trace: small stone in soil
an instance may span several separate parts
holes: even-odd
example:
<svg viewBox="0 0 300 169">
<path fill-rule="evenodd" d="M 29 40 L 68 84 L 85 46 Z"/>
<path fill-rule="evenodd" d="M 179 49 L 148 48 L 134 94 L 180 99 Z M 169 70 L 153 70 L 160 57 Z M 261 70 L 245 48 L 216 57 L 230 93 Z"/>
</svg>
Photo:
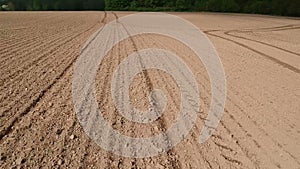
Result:
<svg viewBox="0 0 300 169">
<path fill-rule="evenodd" d="M 75 135 L 71 135 L 70 138 L 71 140 L 75 139 Z"/>
</svg>

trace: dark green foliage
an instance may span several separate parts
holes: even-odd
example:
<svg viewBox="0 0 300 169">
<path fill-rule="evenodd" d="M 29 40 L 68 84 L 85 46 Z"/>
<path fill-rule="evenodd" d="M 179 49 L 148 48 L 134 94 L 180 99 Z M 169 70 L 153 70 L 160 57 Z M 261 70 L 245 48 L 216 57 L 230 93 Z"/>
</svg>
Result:
<svg viewBox="0 0 300 169">
<path fill-rule="evenodd" d="M 0 0 L 0 6 L 0 10 L 105 10 L 122 10 L 145 11 L 201 11 L 224 12 L 252 13 L 265 14 L 281 15 L 300 16 L 300 0 Z M 2 4 L 7 8 L 1 9 Z"/>
<path fill-rule="evenodd" d="M 224 12 L 228 12 L 251 13 L 266 14 L 283 15 L 300 16 L 300 0 L 126 0 L 126 4 L 123 0 L 106 0 L 106 10 L 126 10 L 149 11 L 201 11 Z"/>
<path fill-rule="evenodd" d="M 122 2 L 125 0 L 106 0 L 106 10 L 127 10 L 150 11 L 201 11 L 224 12 L 254 13 L 263 14 L 283 15 L 300 16 L 300 0 L 126 0 L 126 3 Z"/>
<path fill-rule="evenodd" d="M 5 1 L 6 4 L 11 3 L 13 4 L 14 8 L 14 10 L 104 10 L 105 6 L 104 0 L 0 0 L 1 3 Z"/>
</svg>

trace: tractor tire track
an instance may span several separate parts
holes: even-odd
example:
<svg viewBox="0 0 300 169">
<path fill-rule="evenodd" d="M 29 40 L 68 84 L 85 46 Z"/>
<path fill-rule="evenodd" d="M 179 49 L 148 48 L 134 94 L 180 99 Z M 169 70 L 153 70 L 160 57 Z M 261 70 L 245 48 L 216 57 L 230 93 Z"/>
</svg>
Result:
<svg viewBox="0 0 300 169">
<path fill-rule="evenodd" d="M 252 29 L 254 30 L 249 30 L 245 31 L 241 30 L 235 30 L 225 31 L 224 34 L 237 38 L 238 38 L 251 41 L 259 43 L 265 45 L 281 50 L 285 52 L 299 56 L 300 56 L 300 53 L 295 52 L 288 50 L 285 49 L 268 43 L 260 41 L 253 39 L 247 38 L 242 36 L 231 34 L 233 33 L 237 33 L 252 32 L 258 30 L 262 30 L 260 29 Z M 290 25 L 286 25 L 288 26 L 281 26 L 283 27 L 287 27 L 283 30 L 291 30 L 296 28 L 294 27 L 290 27 Z M 279 27 L 271 27 L 269 28 L 264 28 L 267 29 L 269 31 L 274 31 L 274 29 L 274 28 L 278 28 Z M 279 31 L 280 31 L 284 29 L 279 29 L 281 30 L 277 30 Z M 278 29 L 275 29 L 276 30 Z"/>
<path fill-rule="evenodd" d="M 228 98 L 228 100 L 232 102 L 249 120 L 253 122 L 252 123 L 267 137 L 270 138 L 275 145 L 277 145 L 278 150 L 279 149 L 290 156 L 296 163 L 300 165 L 300 163 L 296 157 L 288 151 L 287 150 L 283 148 L 284 147 L 273 138 L 269 135 L 267 131 L 260 127 L 258 125 L 256 121 L 247 115 L 247 114 L 244 110 L 231 100 L 231 98 Z M 230 39 L 217 35 L 210 33 L 210 31 L 206 31 L 207 34 L 213 36 L 229 41 L 239 45 L 248 49 L 264 56 L 265 56 L 265 54 L 264 54 L 249 47 L 245 45 Z M 244 132 L 247 133 L 247 130 L 243 128 L 241 124 L 235 120 L 234 119 L 233 115 L 231 113 L 230 118 L 237 122 L 238 126 L 241 127 Z M 253 142 L 258 146 L 256 147 L 260 148 L 263 146 L 261 146 L 256 142 L 258 141 L 253 140 Z M 269 57 L 271 56 L 266 55 L 267 56 Z M 214 29 L 213 33 L 215 31 Z M 235 89 L 230 89 L 233 90 Z M 275 160 L 274 163 L 275 165 Z M 228 114 L 228 111 L 227 112 Z"/>
<path fill-rule="evenodd" d="M 280 61 L 280 60 L 266 54 L 252 48 L 246 45 L 231 39 L 224 37 L 211 33 L 211 32 L 215 32 L 213 31 L 204 31 L 204 33 L 208 34 L 208 35 L 216 37 L 229 41 L 238 45 L 254 52 L 277 64 L 282 66 L 283 67 L 288 69 L 298 74 L 300 74 L 300 69 L 296 67 L 290 65 L 284 62 Z"/>
<path fill-rule="evenodd" d="M 141 60 L 139 60 L 139 63 L 142 67 L 144 71 L 142 71 L 143 77 L 145 78 L 146 82 L 147 89 L 149 93 L 154 89 L 153 86 L 153 82 L 152 82 L 147 70 L 146 71 Z M 176 158 L 176 152 L 172 149 L 167 152 L 168 156 L 168 161 L 171 163 L 172 167 L 173 167 L 177 168 L 181 166 L 180 162 Z M 131 36 L 130 33 L 126 27 L 121 23 L 125 31 L 126 31 L 129 36 L 129 38 L 136 52 L 137 50 L 138 52 L 138 48 L 135 42 Z M 165 120 L 161 121 L 161 125 L 160 128 L 165 129 L 166 129 L 167 126 Z M 119 23 L 121 22 L 118 21 L 118 17 L 116 13 L 112 12 L 115 16 L 118 24 Z M 136 164 L 136 160 L 135 159 L 134 164 Z M 138 167 L 134 165 L 133 165 L 132 167 Z"/>
<path fill-rule="evenodd" d="M 72 101 L 72 77 L 74 61 L 80 50 L 79 44 L 96 30 L 93 29 L 63 46 L 66 49 L 56 54 L 65 56 L 59 59 L 48 53 L 38 62 L 39 66 L 32 66 L 22 72 L 22 76 L 14 74 L 12 81 L 6 80 L 1 87 L 0 126 L 5 122 L 6 127 L 17 118 L 15 123 L 7 134 L 0 137 L 0 167 L 5 168 L 40 168 L 44 167 L 59 168 L 190 168 L 294 168 L 300 167 L 299 160 L 298 146 L 299 134 L 297 120 L 297 104 L 299 92 L 297 88 L 298 78 L 299 68 L 288 64 L 283 64 L 279 60 L 281 52 L 298 56 L 299 53 L 274 45 L 266 41 L 256 42 L 264 39 L 249 40 L 247 46 L 247 39 L 238 38 L 240 31 L 262 31 L 260 32 L 291 30 L 297 29 L 298 21 L 275 17 L 271 19 L 260 16 L 256 19 L 247 20 L 247 16 L 215 15 L 201 14 L 188 14 L 193 23 L 199 22 L 199 27 L 204 27 L 214 37 L 212 41 L 218 50 L 228 77 L 228 92 L 225 113 L 216 131 L 206 143 L 199 145 L 198 140 L 200 132 L 210 106 L 210 81 L 205 69 L 191 53 L 179 44 L 161 37 L 144 35 L 132 36 L 115 46 L 102 64 L 96 79 L 97 100 L 100 107 L 109 106 L 102 108 L 104 116 L 114 129 L 125 135 L 132 137 L 154 135 L 158 132 L 147 126 L 146 130 L 138 124 L 133 123 L 118 114 L 117 109 L 111 106 L 110 91 L 110 76 L 125 57 L 132 53 L 150 46 L 170 50 L 187 60 L 196 77 L 201 98 L 201 109 L 195 126 L 187 138 L 177 145 L 170 151 L 155 157 L 139 159 L 124 158 L 105 151 L 88 137 L 78 122 Z M 6 29 L 0 42 L 0 49 L 19 51 L 17 56 L 0 55 L 0 60 L 4 59 L 3 64 L 11 64 L 14 59 L 21 68 L 36 58 L 25 54 L 26 50 L 16 48 L 11 44 L 23 44 L 25 48 L 29 48 L 25 40 L 19 40 L 16 35 L 26 38 L 28 43 L 37 44 L 38 38 L 22 35 L 22 31 L 30 32 L 47 30 L 45 41 L 50 42 L 58 37 L 48 37 L 56 26 L 42 21 L 51 18 L 51 22 L 57 20 L 64 22 L 66 18 L 78 20 L 75 25 L 82 23 L 86 26 L 57 27 L 65 35 L 63 40 L 69 39 L 68 35 L 72 36 L 77 32 L 96 22 L 94 19 L 83 21 L 88 16 L 94 16 L 94 12 L 90 14 L 69 12 L 56 14 L 46 13 L 33 14 L 13 13 L 1 15 L 0 20 L 4 18 L 0 24 Z M 177 95 L 172 78 L 159 71 L 149 71 L 138 74 L 130 89 L 132 100 L 136 106 L 148 106 L 142 100 L 134 101 L 141 96 L 136 93 L 145 89 L 142 93 L 143 97 L 151 88 L 162 85 L 163 90 L 172 98 L 168 102 L 173 113 L 176 109 Z M 161 133 L 173 120 L 168 114 L 164 114 L 158 122 L 158 129 Z M 106 19 L 102 18 L 102 23 L 129 13 L 105 13 Z M 264 20 L 271 25 L 284 25 L 269 28 L 243 29 L 255 25 L 262 25 Z M 16 70 L 14 65 L 7 67 L 1 64 L 1 70 L 12 73 Z M 259 53 L 264 47 L 269 50 L 266 55 L 275 59 L 269 58 Z M 118 38 L 119 33 L 112 30 L 112 35 L 108 38 Z M 44 68 L 52 69 L 56 72 L 43 74 Z M 40 77 L 21 79 L 23 75 L 33 76 L 33 74 Z M 126 76 L 131 69 L 123 70 L 121 76 Z M 123 80 L 119 80 L 116 88 L 122 88 Z M 269 52 L 273 49 L 280 53 L 274 56 Z M 29 27 L 38 21 L 41 26 L 37 27 Z M 113 140 L 107 140 L 113 147 L 117 143 Z M 256 43 L 263 45 L 258 49 L 254 48 Z M 28 107 L 27 114 L 21 116 L 17 113 L 24 113 Z M 75 28 L 72 33 L 67 31 L 68 28 Z M 8 15 L 13 15 L 15 19 L 9 19 Z M 25 25 L 30 25 L 25 29 L 21 29 Z M 298 38 L 290 36 L 296 42 Z M 40 56 L 37 50 L 34 55 Z M 86 49 L 88 44 L 80 49 Z M 138 64 L 144 64 L 142 59 Z M 45 26 L 52 26 L 48 30 Z M 223 40 L 231 42 L 225 44 Z M 48 59 L 48 55 L 55 58 Z M 213 28 L 219 32 L 214 33 Z M 283 43 L 288 45 L 290 41 Z M 28 86 L 22 86 L 24 82 Z M 59 14 L 64 17 L 58 18 Z M 263 66 L 268 66 L 266 70 Z M 17 29 L 12 31 L 8 29 Z"/>
</svg>

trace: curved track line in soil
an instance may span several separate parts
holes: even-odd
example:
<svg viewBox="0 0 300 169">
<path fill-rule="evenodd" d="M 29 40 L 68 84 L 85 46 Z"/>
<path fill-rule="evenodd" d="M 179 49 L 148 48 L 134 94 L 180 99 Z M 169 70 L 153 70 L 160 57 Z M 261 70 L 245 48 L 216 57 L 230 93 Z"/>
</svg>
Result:
<svg viewBox="0 0 300 169">
<path fill-rule="evenodd" d="M 284 117 L 283 116 L 284 120 L 289 121 L 289 120 Z M 241 108 L 240 107 L 240 109 L 241 109 Z"/>
<path fill-rule="evenodd" d="M 275 155 L 269 154 L 274 150 L 278 151 L 279 153 L 282 152 L 278 147 L 285 146 L 279 139 L 280 145 L 274 145 L 275 148 L 271 148 L 273 149 L 268 151 L 263 150 L 268 148 L 264 142 L 257 142 L 261 140 L 255 133 L 255 136 L 249 139 L 247 134 L 258 131 L 259 130 L 255 129 L 261 125 L 257 122 L 255 116 L 251 116 L 247 117 L 255 121 L 256 127 L 252 125 L 249 125 L 244 121 L 248 119 L 242 115 L 239 111 L 238 107 L 234 106 L 234 108 L 229 108 L 225 110 L 230 111 L 227 120 L 222 120 L 220 126 L 225 128 L 225 133 L 218 133 L 222 136 L 231 135 L 235 134 L 228 141 L 226 137 L 224 142 L 212 140 L 208 146 L 196 146 L 198 149 L 201 155 L 198 156 L 199 160 L 203 159 L 205 161 L 204 166 L 212 168 L 222 168 L 222 163 L 223 159 L 227 161 L 223 167 L 227 168 L 226 167 L 227 163 L 229 167 L 236 168 L 259 168 L 268 165 L 279 168 L 283 168 L 280 162 L 273 161 L 279 158 Z M 87 143 L 79 144 L 84 146 L 79 147 L 87 150 L 85 151 L 92 154 L 84 155 L 83 154 L 85 152 L 81 151 L 78 153 L 82 153 L 83 159 L 83 161 L 90 160 L 86 163 L 95 164 L 93 163 L 99 160 L 94 160 L 93 153 L 99 149 L 94 149 L 94 144 L 90 145 L 87 141 Z M 56 161 L 55 157 L 47 157 L 47 155 L 43 153 L 42 154 L 35 150 L 39 155 L 35 157 L 42 165 L 44 164 L 51 165 L 51 162 Z M 249 113 L 252 102 L 250 98 L 241 98 L 248 103 L 240 105 L 235 97 L 231 98 L 232 101 L 228 101 L 238 104 L 239 108 Z M 62 168 L 70 164 L 70 166 L 78 161 L 81 162 L 82 158 L 78 158 L 74 159 L 67 154 L 72 150 L 62 151 L 68 161 L 63 166 L 57 166 Z M 122 167 L 123 160 L 117 156 L 111 155 L 112 158 L 109 160 L 114 160 L 114 162 L 108 162 L 110 168 L 116 167 L 116 161 L 119 161 L 118 168 Z M 11 134 L 4 138 L 6 142 L 13 137 L 15 132 L 18 136 L 22 136 L 23 132 L 19 130 L 19 126 L 22 126 L 21 121 L 13 127 L 18 129 Z M 74 132 L 74 128 L 72 128 L 72 122 L 68 124 L 67 123 L 66 128 L 67 128 L 65 138 L 69 139 L 68 138 L 67 134 L 70 134 Z M 267 128 L 263 128 L 270 134 L 266 135 L 262 133 L 258 132 L 263 138 L 269 140 L 268 137 L 273 137 L 276 141 L 276 137 L 274 137 Z M 237 156 L 231 156 L 230 150 L 241 150 Z M 142 168 L 143 164 L 135 162 L 131 164 L 133 167 Z M 68 142 L 66 139 L 64 145 L 71 145 L 71 147 L 76 146 L 76 142 Z M 243 165 L 244 160 L 244 156 L 250 159 L 253 165 L 249 162 L 248 164 Z M 284 157 L 282 158 L 288 159 L 289 162 L 293 160 L 287 154 L 283 153 Z M 69 79 L 70 73 L 67 74 L 68 77 L 64 76 L 59 83 L 62 84 L 65 79 Z M 263 157 L 262 159 L 268 162 L 258 161 L 258 163 L 253 162 L 257 158 Z M 49 123 L 47 122 L 39 122 L 44 126 L 41 130 L 41 132 L 45 130 L 47 126 L 42 123 Z M 215 149 L 217 146 L 220 150 L 210 152 L 205 150 Z M 131 166 L 125 160 L 124 168 Z M 45 100 L 49 100 L 49 92 L 47 92 L 47 96 Z M 12 151 L 20 152 L 20 149 L 16 148 Z M 183 161 L 184 163 L 188 163 L 188 161 L 184 161 L 181 157 L 179 161 Z M 24 145 L 20 141 L 18 148 Z M 182 156 L 180 149 L 179 151 L 175 151 L 181 156 Z M 59 88 L 53 87 L 52 90 L 60 90 Z M 82 163 L 82 167 L 86 168 L 89 167 Z M 110 161 L 105 158 L 100 159 L 104 161 Z M 235 160 L 237 159 L 242 164 L 238 164 Z M 267 119 L 267 121 L 276 122 L 271 119 Z M 14 144 L 10 142 L 10 147 L 13 147 Z M 186 156 L 191 155 L 190 153 L 184 157 L 185 159 L 189 158 Z M 243 122 L 239 120 L 241 114 Z M 220 136 L 212 135 L 216 138 L 220 138 Z M 191 164 L 185 166 L 192 168 Z M 9 162 L 6 162 L 6 166 L 10 165 Z M 105 155 L 102 151 L 99 155 Z M 14 157 L 10 161 L 10 162 L 14 162 Z M 78 123 L 74 125 L 77 129 Z M 261 149 L 257 147 L 261 147 L 265 149 L 259 150 Z M 211 154 L 214 158 L 209 158 Z M 38 139 L 34 140 L 39 143 Z M 0 143 L 4 144 L 1 139 Z M 262 103 L 259 99 L 258 103 Z M 51 117 L 46 120 L 51 120 Z M 26 167 L 29 164 L 26 162 Z M 162 165 L 166 168 L 168 166 Z M 38 106 L 34 107 L 38 109 Z M 245 138 L 248 141 L 244 141 Z M 32 148 L 36 148 L 33 145 Z M 88 159 L 84 158 L 88 156 Z M 237 158 L 241 156 L 241 159 Z M 291 164 L 295 164 L 293 161 Z M 16 142 L 15 139 L 12 141 Z M 230 144 L 234 141 L 235 143 Z M 155 157 L 153 160 L 156 161 Z M 52 167 L 57 167 L 56 165 Z M 262 162 L 261 165 L 259 162 Z M 31 114 L 32 110 L 29 114 Z M 27 117 L 30 115 L 26 115 Z M 164 163 L 163 158 L 162 161 Z M 197 163 L 193 163 L 194 165 Z M 239 98 L 240 96 L 236 97 Z M 231 146 L 236 145 L 238 146 Z M 248 166 L 246 165 L 251 164 Z M 209 103 L 206 104 L 209 105 Z M 85 148 L 88 147 L 88 149 Z M 147 163 L 147 161 L 144 162 Z M 104 167 L 105 166 L 99 166 Z"/>
<path fill-rule="evenodd" d="M 291 154 L 291 153 L 284 149 L 283 149 L 282 145 L 279 144 L 281 143 L 279 143 L 268 135 L 265 136 L 269 136 L 274 143 L 274 144 L 278 145 L 279 148 L 286 153 L 292 158 L 299 164 L 299 163 L 295 156 Z M 230 118 L 234 120 L 241 129 L 246 133 L 247 133 L 247 130 L 243 128 L 241 124 L 237 121 L 234 119 L 233 115 L 230 115 Z M 258 128 L 260 130 L 264 133 L 267 134 L 267 132 L 263 129 L 259 127 L 257 123 L 250 118 L 251 122 L 252 120 L 254 125 L 255 124 Z M 255 140 L 252 141 L 258 146 L 259 149 L 262 146 L 258 145 L 257 141 Z M 234 105 L 239 107 L 238 108 L 242 111 L 244 110 L 242 109 L 241 109 L 238 105 L 233 102 L 231 103 L 236 104 Z M 245 113 L 247 112 L 244 112 L 245 116 L 246 115 Z M 228 112 L 228 110 L 225 111 Z M 249 159 L 251 158 L 249 157 L 248 157 Z M 249 118 L 248 115 L 247 117 Z M 208 80 L 207 78 L 206 80 Z"/>
<path fill-rule="evenodd" d="M 290 25 L 286 25 L 271 27 L 265 27 L 261 28 L 249 29 L 237 30 L 235 31 L 244 32 L 258 32 L 262 30 L 273 31 L 287 30 L 292 29 L 299 29 L 299 25 L 289 24 Z"/>
<path fill-rule="evenodd" d="M 209 94 L 209 91 L 206 90 L 207 94 Z M 241 126 L 238 122 L 236 123 L 240 126 Z M 209 81 L 209 79 L 205 79 L 208 81 Z M 245 129 L 242 131 L 247 131 Z M 231 148 L 226 148 L 229 149 Z M 249 157 L 248 158 L 251 160 Z M 203 119 L 205 119 L 204 117 Z M 222 146 L 221 145 L 221 147 L 222 147 Z M 223 148 L 224 148 L 224 147 L 223 146 Z"/>
<path fill-rule="evenodd" d="M 211 32 L 215 32 L 213 31 L 205 31 L 203 32 L 209 35 L 223 39 L 234 43 L 238 45 L 254 52 L 280 65 L 283 67 L 288 69 L 298 74 L 300 74 L 300 69 L 297 68 L 288 64 L 266 54 L 256 50 L 248 46 L 234 40 L 224 37 L 211 33 Z"/>
<path fill-rule="evenodd" d="M 274 144 L 278 145 L 279 148 L 286 153 L 292 158 L 299 164 L 299 163 L 296 158 L 296 157 L 286 150 L 282 148 L 282 146 L 277 141 L 272 138 L 267 134 L 266 136 L 270 137 L 272 141 L 274 142 Z M 242 126 L 237 120 L 235 120 L 234 116 L 228 112 L 229 111 L 225 109 L 225 113 L 226 111 L 228 115 L 229 114 L 229 117 L 236 122 L 236 123 L 242 130 L 245 134 L 246 135 L 248 133 L 246 129 L 243 127 Z M 264 129 L 260 128 L 256 122 L 254 121 L 253 120 L 253 119 L 248 116 L 247 116 L 250 121 L 252 121 L 255 126 L 264 133 L 266 134 L 267 133 Z M 229 98 L 228 99 L 236 106 L 237 106 L 238 109 L 243 112 L 243 109 L 240 107 L 234 102 Z M 252 139 L 253 143 L 258 147 L 256 148 L 261 148 L 261 147 L 256 140 Z M 241 148 L 250 160 L 252 161 L 251 157 L 247 155 L 248 153 L 244 151 L 242 147 Z M 254 161 L 253 163 L 257 165 L 256 161 L 255 163 Z M 244 114 L 245 115 L 247 115 L 245 111 Z M 209 91 L 205 91 L 208 93 L 209 93 Z M 207 80 L 209 79 L 204 78 Z M 274 165 L 276 165 L 275 162 Z M 224 125 L 223 123 L 222 125 Z"/>
<path fill-rule="evenodd" d="M 291 30 L 293 30 L 300 29 L 300 25 L 299 27 L 287 28 L 280 29 L 274 30 L 272 30 L 273 32 L 278 31 Z"/>
<path fill-rule="evenodd" d="M 258 32 L 274 32 L 288 30 L 293 30 L 300 29 L 300 26 L 297 26 L 293 25 L 289 27 L 289 26 L 283 28 L 277 29 L 272 29 L 275 27 L 271 27 L 267 29 L 261 30 L 262 29 L 257 29 L 241 30 L 235 30 L 238 32 L 242 33 L 251 32 L 249 33 Z"/>
<path fill-rule="evenodd" d="M 225 31 L 224 34 L 226 34 L 226 35 L 242 39 L 251 41 L 259 43 L 265 45 L 281 50 L 295 55 L 300 56 L 300 53 L 294 52 L 280 47 L 264 42 L 252 39 L 237 35 L 231 34 L 235 32 L 237 33 L 242 32 L 244 31 L 236 30 L 231 30 L 229 31 Z M 291 30 L 291 28 L 287 28 L 284 30 Z M 272 31 L 271 29 L 270 31 Z"/>
<path fill-rule="evenodd" d="M 35 98 L 33 102 L 29 105 L 31 106 L 26 107 L 24 111 L 20 112 L 19 116 L 13 119 L 11 123 L 2 130 L 0 132 L 0 143 L 2 143 L 3 137 L 4 137 L 13 131 L 13 129 L 12 127 L 21 120 L 22 117 L 30 112 L 45 95 L 48 91 L 52 89 L 55 84 L 62 78 L 64 77 L 67 72 L 71 69 L 77 59 L 77 58 L 79 55 L 76 57 L 74 57 L 64 70 L 54 79 L 50 85 L 41 91 L 37 98 Z M 85 50 L 84 48 L 83 50 Z M 106 18 L 106 15 L 105 16 Z"/>
<path fill-rule="evenodd" d="M 217 35 L 210 33 L 212 31 L 205 31 L 206 34 L 220 38 L 234 43 L 238 45 L 248 49 L 263 56 L 264 56 L 269 59 L 293 71 L 296 73 L 300 73 L 300 70 L 292 66 L 280 61 L 279 60 L 272 57 L 256 50 L 249 47 L 241 43 L 235 41 L 231 39 L 227 38 Z M 277 141 L 270 137 L 273 142 L 281 149 L 286 153 L 292 158 L 299 164 L 300 164 L 296 157 L 289 152 L 287 150 L 283 149 L 282 145 L 277 142 Z M 266 136 L 269 136 L 269 134 L 263 129 L 259 127 L 257 128 L 262 131 Z M 245 113 L 239 106 L 239 108 L 243 113 L 243 114 L 247 115 L 246 111 Z M 251 119 L 256 126 L 257 126 L 256 122 Z M 236 103 L 235 105 L 237 106 Z M 247 117 L 249 118 L 248 115 Z M 229 97 L 228 99 L 230 99 Z"/>
</svg>

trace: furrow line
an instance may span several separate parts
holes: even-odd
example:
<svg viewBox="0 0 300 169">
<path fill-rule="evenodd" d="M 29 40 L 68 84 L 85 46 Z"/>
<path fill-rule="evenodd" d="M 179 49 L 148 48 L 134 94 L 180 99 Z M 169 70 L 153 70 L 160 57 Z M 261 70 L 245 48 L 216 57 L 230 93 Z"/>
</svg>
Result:
<svg viewBox="0 0 300 169">
<path fill-rule="evenodd" d="M 283 67 L 288 69 L 298 74 L 300 74 L 300 69 L 297 68 L 288 64 L 266 54 L 256 50 L 248 46 L 241 43 L 228 38 L 213 34 L 214 33 L 210 33 L 210 31 L 205 31 L 204 33 L 208 34 L 209 35 L 223 39 L 234 43 L 238 45 L 254 52 L 264 57 L 269 60 L 275 62 L 273 63 L 277 63 L 277 64 L 282 66 Z"/>
<path fill-rule="evenodd" d="M 280 47 L 264 42 L 252 39 L 237 35 L 232 34 L 232 32 L 237 32 L 234 30 L 231 31 L 227 31 L 223 33 L 229 36 L 235 37 L 241 39 L 247 40 L 259 43 L 265 45 L 281 50 L 285 52 L 299 56 L 300 56 L 300 53 L 294 52 Z"/>
</svg>

